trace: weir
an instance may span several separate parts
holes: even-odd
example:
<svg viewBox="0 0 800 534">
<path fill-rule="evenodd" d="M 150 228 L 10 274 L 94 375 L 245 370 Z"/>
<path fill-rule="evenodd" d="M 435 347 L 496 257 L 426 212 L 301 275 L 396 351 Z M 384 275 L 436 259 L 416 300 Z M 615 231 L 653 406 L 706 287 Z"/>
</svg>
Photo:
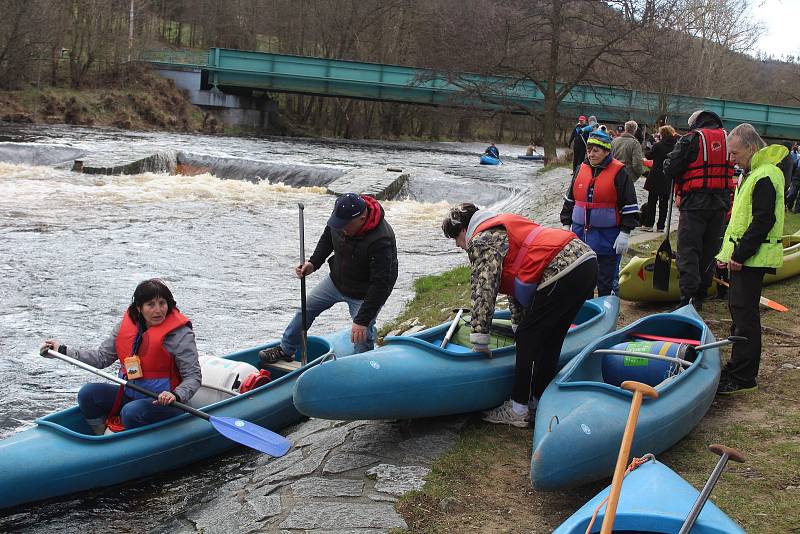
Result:
<svg viewBox="0 0 800 534">
<path fill-rule="evenodd" d="M 356 169 L 348 172 L 328 185 L 327 192 L 338 196 L 350 192 L 369 195 L 379 200 L 393 200 L 402 194 L 410 176 L 399 168 L 389 167 L 385 169 L 377 168 L 366 168 Z"/>
</svg>

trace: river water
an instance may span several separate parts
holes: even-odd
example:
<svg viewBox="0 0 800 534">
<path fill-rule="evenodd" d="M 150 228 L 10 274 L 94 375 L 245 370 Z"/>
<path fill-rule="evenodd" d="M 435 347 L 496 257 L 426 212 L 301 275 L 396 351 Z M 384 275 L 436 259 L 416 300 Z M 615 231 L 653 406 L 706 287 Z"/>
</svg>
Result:
<svg viewBox="0 0 800 534">
<path fill-rule="evenodd" d="M 86 372 L 38 357 L 37 348 L 44 338 L 53 337 L 73 346 L 92 347 L 100 343 L 120 318 L 138 281 L 161 276 L 171 288 L 181 310 L 192 319 L 200 352 L 219 356 L 278 337 L 299 304 L 299 282 L 290 274 L 299 257 L 298 202 L 305 204 L 306 257 L 311 254 L 333 205 L 333 197 L 325 193 L 325 185 L 352 168 L 399 166 L 412 174 L 406 197 L 382 203 L 398 241 L 400 274 L 395 290 L 379 316 L 379 324 L 396 316 L 413 295 L 412 280 L 465 263 L 466 255 L 441 235 L 440 222 L 450 204 L 467 201 L 495 209 L 523 210 L 544 223 L 557 223 L 564 177 L 536 177 L 539 164 L 514 159 L 525 147 L 499 145 L 506 164 L 498 166 L 477 165 L 485 144 L 240 138 L 47 126 L 19 127 L 0 123 L 0 381 L 0 438 L 31 427 L 35 418 L 74 404 L 78 388 L 88 380 Z M 50 532 L 161 530 L 186 506 L 235 473 L 252 456 L 242 450 L 169 476 L 168 491 L 160 477 L 0 514 L 0 531 Z M 191 176 L 147 173 L 127 176 L 85 175 L 69 171 L 73 159 L 131 159 L 163 149 L 180 150 L 185 160 L 213 171 Z M 310 333 L 328 332 L 351 324 L 344 304 L 320 316 Z"/>
</svg>

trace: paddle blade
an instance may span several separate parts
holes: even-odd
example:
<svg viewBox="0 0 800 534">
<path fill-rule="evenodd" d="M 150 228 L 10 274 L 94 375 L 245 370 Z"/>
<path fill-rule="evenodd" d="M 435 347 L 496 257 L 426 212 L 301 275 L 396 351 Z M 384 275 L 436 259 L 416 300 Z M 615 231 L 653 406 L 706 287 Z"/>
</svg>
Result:
<svg viewBox="0 0 800 534">
<path fill-rule="evenodd" d="M 275 457 L 279 457 L 285 455 L 291 447 L 291 442 L 286 438 L 272 431 L 244 420 L 234 418 L 210 416 L 209 421 L 219 433 L 236 442 Z"/>
<path fill-rule="evenodd" d="M 672 251 L 668 235 L 657 251 L 654 261 L 653 282 L 653 287 L 658 290 L 665 291 L 669 291 L 670 275 L 672 260 Z"/>
<path fill-rule="evenodd" d="M 762 296 L 760 299 L 760 303 L 765 306 L 780 312 L 787 312 L 790 310 L 785 306 L 772 300 Z"/>
</svg>

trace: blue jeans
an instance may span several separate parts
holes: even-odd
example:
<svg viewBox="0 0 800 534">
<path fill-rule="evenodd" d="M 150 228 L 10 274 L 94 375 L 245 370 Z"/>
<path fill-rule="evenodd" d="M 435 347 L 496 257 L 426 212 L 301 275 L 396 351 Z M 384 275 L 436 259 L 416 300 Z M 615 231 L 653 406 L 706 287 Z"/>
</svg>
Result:
<svg viewBox="0 0 800 534">
<path fill-rule="evenodd" d="M 317 316 L 337 303 L 344 302 L 348 305 L 350 316 L 354 319 L 357 315 L 363 300 L 353 298 L 345 296 L 337 288 L 328 274 L 310 291 L 306 299 L 307 317 L 306 329 L 310 328 Z M 285 354 L 293 355 L 296 351 L 301 342 L 302 320 L 302 312 L 298 311 L 284 332 L 281 342 L 281 348 Z M 355 344 L 355 352 L 359 353 L 374 349 L 374 341 L 376 334 L 375 324 L 377 319 L 373 319 L 368 326 L 366 342 Z"/>
<path fill-rule="evenodd" d="M 598 255 L 597 256 L 598 263 L 597 286 L 598 296 L 605 296 L 613 294 L 618 294 L 619 290 L 619 272 L 621 260 L 621 255 Z"/>
<path fill-rule="evenodd" d="M 91 383 L 83 385 L 78 393 L 78 402 L 79 408 L 88 424 L 93 427 L 104 425 L 107 417 L 113 407 L 119 387 L 115 385 L 99 383 Z M 157 404 L 153 404 L 154 400 L 149 398 L 132 400 L 126 393 L 122 400 L 123 405 L 120 412 L 121 420 L 126 429 L 135 428 L 176 416 L 182 413 L 180 409 L 169 406 L 164 406 Z"/>
</svg>

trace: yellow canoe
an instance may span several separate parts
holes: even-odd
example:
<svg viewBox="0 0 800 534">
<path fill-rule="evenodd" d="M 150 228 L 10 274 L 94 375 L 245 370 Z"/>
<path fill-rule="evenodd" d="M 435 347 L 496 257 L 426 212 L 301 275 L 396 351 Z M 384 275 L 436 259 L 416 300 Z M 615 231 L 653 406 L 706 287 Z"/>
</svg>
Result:
<svg viewBox="0 0 800 534">
<path fill-rule="evenodd" d="M 679 283 L 679 276 L 674 260 L 671 267 L 669 291 L 665 292 L 654 289 L 652 280 L 655 255 L 645 257 L 634 257 L 621 269 L 619 279 L 620 299 L 637 302 L 675 302 L 680 300 Z M 775 275 L 767 275 L 764 281 L 766 285 L 800 274 L 800 232 L 794 234 L 783 236 L 784 256 L 784 262 L 782 267 L 778 268 Z M 709 295 L 717 294 L 715 282 L 709 290 Z"/>
</svg>

